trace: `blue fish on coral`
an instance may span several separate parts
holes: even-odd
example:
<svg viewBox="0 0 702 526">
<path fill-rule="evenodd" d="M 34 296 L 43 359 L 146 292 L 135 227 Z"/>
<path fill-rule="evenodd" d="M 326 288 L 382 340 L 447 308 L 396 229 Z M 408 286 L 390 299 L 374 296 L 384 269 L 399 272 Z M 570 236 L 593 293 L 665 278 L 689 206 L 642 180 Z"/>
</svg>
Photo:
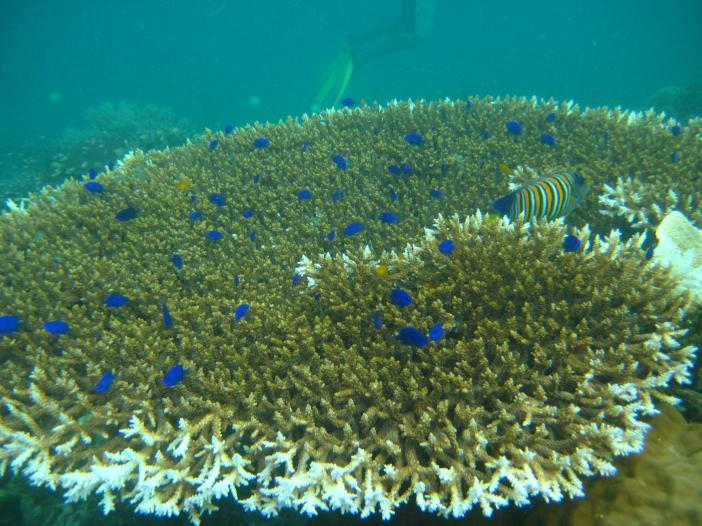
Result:
<svg viewBox="0 0 702 526">
<path fill-rule="evenodd" d="M 125 296 L 120 294 L 114 293 L 110 293 L 105 297 L 104 302 L 105 305 L 112 308 L 119 308 L 127 304 L 130 300 Z"/>
<path fill-rule="evenodd" d="M 219 143 L 219 141 L 215 139 L 210 141 L 208 147 L 209 147 L 209 151 L 212 151 L 216 149 Z"/>
<path fill-rule="evenodd" d="M 372 318 L 375 330 L 381 330 L 382 328 L 382 317 L 381 313 L 377 311 L 373 313 Z"/>
<path fill-rule="evenodd" d="M 14 332 L 18 329 L 20 324 L 19 317 L 15 315 L 2 315 L 0 318 L 0 334 L 6 334 Z"/>
<path fill-rule="evenodd" d="M 162 379 L 163 384 L 168 387 L 172 387 L 176 385 L 182 381 L 186 373 L 186 371 L 181 364 L 177 364 L 165 373 Z"/>
<path fill-rule="evenodd" d="M 679 153 L 676 151 L 671 154 L 671 158 L 670 159 L 672 163 L 675 163 L 679 161 L 680 157 Z"/>
<path fill-rule="evenodd" d="M 194 221 L 200 219 L 202 216 L 202 212 L 199 210 L 195 210 L 188 215 L 190 216 L 188 216 L 191 221 Z"/>
<path fill-rule="evenodd" d="M 413 302 L 413 298 L 408 292 L 403 289 L 399 288 L 393 288 L 390 293 L 390 300 L 395 306 L 402 307 L 410 306 Z"/>
<path fill-rule="evenodd" d="M 443 193 L 437 188 L 435 188 L 430 191 L 430 196 L 436 199 L 440 199 L 442 197 Z"/>
<path fill-rule="evenodd" d="M 109 390 L 113 383 L 114 379 L 114 375 L 112 371 L 108 370 L 103 374 L 96 384 L 93 391 L 97 394 L 103 394 Z"/>
<path fill-rule="evenodd" d="M 399 329 L 397 337 L 403 344 L 415 347 L 423 348 L 430 342 L 429 338 L 421 331 L 414 326 L 408 325 Z"/>
<path fill-rule="evenodd" d="M 648 248 L 645 253 L 645 257 L 647 260 L 651 260 L 653 257 L 655 252 L 655 248 L 656 247 L 652 246 Z"/>
<path fill-rule="evenodd" d="M 44 330 L 50 334 L 55 335 L 62 335 L 68 333 L 70 328 L 68 324 L 61 320 L 51 320 L 53 321 L 48 321 L 43 324 Z"/>
<path fill-rule="evenodd" d="M 217 230 L 210 230 L 205 233 L 206 240 L 207 239 L 210 241 L 218 241 L 222 239 L 223 239 L 223 234 Z"/>
<path fill-rule="evenodd" d="M 404 137 L 406 142 L 410 145 L 415 146 L 419 146 L 424 144 L 424 139 L 422 135 L 416 132 L 411 132 Z"/>
<path fill-rule="evenodd" d="M 336 190 L 332 193 L 331 200 L 332 198 L 332 203 L 335 203 L 344 197 L 344 192 L 340 190 Z"/>
<path fill-rule="evenodd" d="M 413 173 L 413 169 L 411 165 L 408 162 L 404 162 L 400 164 L 400 169 L 403 174 L 408 175 L 409 175 Z"/>
<path fill-rule="evenodd" d="M 121 210 L 114 216 L 117 221 L 124 222 L 132 220 L 136 218 L 138 214 L 138 210 L 132 207 L 128 207 Z"/>
<path fill-rule="evenodd" d="M 505 122 L 505 126 L 508 132 L 513 135 L 521 135 L 523 131 L 523 123 L 519 121 L 513 120 Z"/>
<path fill-rule="evenodd" d="M 331 241 L 335 239 L 336 234 L 335 231 L 331 230 L 332 231 L 329 231 L 327 235 L 327 239 Z"/>
<path fill-rule="evenodd" d="M 392 224 L 399 222 L 399 216 L 396 214 L 391 212 L 385 211 L 380 213 L 379 218 L 383 223 Z"/>
<path fill-rule="evenodd" d="M 226 135 L 233 133 L 234 129 L 234 125 L 230 124 L 226 124 L 223 130 Z"/>
<path fill-rule="evenodd" d="M 253 140 L 253 144 L 256 148 L 261 149 L 267 148 L 270 144 L 271 143 L 270 139 L 269 139 L 265 137 L 258 137 Z"/>
<path fill-rule="evenodd" d="M 332 160 L 336 165 L 338 169 L 344 170 L 348 167 L 348 163 L 345 157 L 341 154 L 336 154 L 332 156 Z"/>
<path fill-rule="evenodd" d="M 88 169 L 88 176 L 91 180 L 96 178 L 98 174 L 98 172 L 94 167 L 93 169 L 92 167 Z"/>
<path fill-rule="evenodd" d="M 233 280 L 234 286 L 238 287 L 240 283 L 240 279 L 238 274 L 235 274 Z"/>
<path fill-rule="evenodd" d="M 292 285 L 293 287 L 297 287 L 299 284 L 301 280 L 301 275 L 296 272 L 293 274 L 292 281 Z"/>
<path fill-rule="evenodd" d="M 355 106 L 355 102 L 353 98 L 349 97 L 346 97 L 341 100 L 341 105 L 345 107 L 351 107 Z"/>
<path fill-rule="evenodd" d="M 174 266 L 177 270 L 181 270 L 183 267 L 183 257 L 178 254 L 173 254 L 169 259 Z"/>
<path fill-rule="evenodd" d="M 389 192 L 389 196 L 392 201 L 396 201 L 398 199 L 398 195 L 396 191 L 394 189 L 390 189 Z"/>
<path fill-rule="evenodd" d="M 238 322 L 247 315 L 250 309 L 250 305 L 246 303 L 244 303 L 237 306 L 234 312 L 234 322 Z"/>
<path fill-rule="evenodd" d="M 87 181 L 83 186 L 84 189 L 92 193 L 101 193 L 105 190 L 102 184 L 96 181 Z"/>
<path fill-rule="evenodd" d="M 439 243 L 438 248 L 439 252 L 445 255 L 449 255 L 453 252 L 455 248 L 455 242 L 451 239 L 445 239 Z"/>
<path fill-rule="evenodd" d="M 355 235 L 359 233 L 363 230 L 363 223 L 359 222 L 353 222 L 348 224 L 343 231 L 344 236 L 351 236 Z"/>
<path fill-rule="evenodd" d="M 312 193 L 308 188 L 304 188 L 296 193 L 297 197 L 302 200 L 307 200 L 312 198 Z"/>
<path fill-rule="evenodd" d="M 554 146 L 556 142 L 554 135 L 553 135 L 549 133 L 546 133 L 541 135 L 541 142 L 549 146 Z"/>
<path fill-rule="evenodd" d="M 501 215 L 506 216 L 511 220 L 515 220 L 519 215 L 524 216 L 525 220 L 544 217 L 549 220 L 565 216 L 574 210 L 577 205 L 583 201 L 589 189 L 585 180 L 575 172 L 561 172 L 537 179 L 528 183 L 504 196 L 493 203 L 493 209 Z"/>
<path fill-rule="evenodd" d="M 388 165 L 387 170 L 390 174 L 395 175 L 401 175 L 402 171 L 400 166 L 395 164 L 392 164 Z"/>
<path fill-rule="evenodd" d="M 211 202 L 217 206 L 224 206 L 226 202 L 225 198 L 222 194 L 218 193 L 213 193 L 209 194 L 208 198 Z"/>
<path fill-rule="evenodd" d="M 251 230 L 249 236 L 250 240 L 253 242 L 255 242 L 257 238 L 257 235 L 255 231 L 253 230 Z"/>
<path fill-rule="evenodd" d="M 173 320 L 172 318 L 169 310 L 166 303 L 164 303 L 161 305 L 163 321 L 164 328 L 169 329 L 173 328 Z"/>
<path fill-rule="evenodd" d="M 682 131 L 682 130 L 681 126 L 677 125 L 675 125 L 670 128 L 671 133 L 673 136 L 677 136 L 681 135 Z"/>
<path fill-rule="evenodd" d="M 440 340 L 443 336 L 445 334 L 445 330 L 442 323 L 438 322 L 429 329 L 429 336 L 431 340 L 436 342 Z"/>
<path fill-rule="evenodd" d="M 555 112 L 550 112 L 546 117 L 546 121 L 548 122 L 552 122 L 556 119 L 557 115 Z"/>
<path fill-rule="evenodd" d="M 254 210 L 250 209 L 246 209 L 241 212 L 241 213 L 244 218 L 247 219 L 251 218 L 254 214 L 255 213 Z"/>
<path fill-rule="evenodd" d="M 581 240 L 577 236 L 573 235 L 568 235 L 564 237 L 563 246 L 563 250 L 566 252 L 577 252 L 580 248 L 582 244 Z"/>
</svg>

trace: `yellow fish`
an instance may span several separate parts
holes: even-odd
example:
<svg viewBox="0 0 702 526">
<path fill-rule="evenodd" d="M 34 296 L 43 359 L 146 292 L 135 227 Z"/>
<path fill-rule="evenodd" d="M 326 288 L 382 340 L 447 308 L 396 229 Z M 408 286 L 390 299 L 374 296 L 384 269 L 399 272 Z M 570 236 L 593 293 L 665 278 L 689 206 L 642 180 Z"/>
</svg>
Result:
<svg viewBox="0 0 702 526">
<path fill-rule="evenodd" d="M 375 272 L 376 276 L 380 278 L 384 278 L 387 277 L 389 270 L 387 265 L 381 264 L 375 267 Z"/>
<path fill-rule="evenodd" d="M 500 163 L 499 168 L 500 172 L 504 175 L 508 175 L 512 173 L 514 171 L 513 170 L 510 166 L 505 163 Z"/>
<path fill-rule="evenodd" d="M 182 191 L 186 190 L 189 186 L 190 185 L 190 181 L 186 178 L 184 178 L 177 182 L 176 185 L 177 190 Z"/>
</svg>

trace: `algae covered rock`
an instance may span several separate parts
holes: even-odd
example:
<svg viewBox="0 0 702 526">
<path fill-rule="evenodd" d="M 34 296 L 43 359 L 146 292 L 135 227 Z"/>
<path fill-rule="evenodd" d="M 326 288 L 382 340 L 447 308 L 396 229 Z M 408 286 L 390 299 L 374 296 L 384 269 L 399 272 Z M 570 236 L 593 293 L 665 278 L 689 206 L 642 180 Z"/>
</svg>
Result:
<svg viewBox="0 0 702 526">
<path fill-rule="evenodd" d="M 564 104 L 518 99 L 401 103 L 328 113 L 274 125 L 255 125 L 164 152 L 135 152 L 93 182 L 75 181 L 33 197 L 27 212 L 0 215 L 2 333 L 0 383 L 0 466 L 63 493 L 69 502 L 97 495 L 106 514 L 122 499 L 143 514 L 189 516 L 194 523 L 220 499 L 232 498 L 268 516 L 290 507 L 310 515 L 326 509 L 387 517 L 411 498 L 430 513 L 460 517 L 476 507 L 488 516 L 497 507 L 581 494 L 584 476 L 614 474 L 613 458 L 642 450 L 648 425 L 644 421 L 671 382 L 687 382 L 695 348 L 680 344 L 689 297 L 676 293 L 674 277 L 644 257 L 642 235 L 625 241 L 594 205 L 606 178 L 602 166 L 658 161 L 653 152 L 670 132 Z M 526 165 L 539 172 L 576 168 L 594 188 L 565 224 L 514 223 L 478 213 L 508 189 L 504 165 Z M 641 143 L 641 157 L 599 156 L 604 128 L 616 153 Z M 578 248 L 564 250 L 565 235 L 577 236 Z M 558 136 L 553 145 L 538 139 L 545 132 Z"/>
</svg>

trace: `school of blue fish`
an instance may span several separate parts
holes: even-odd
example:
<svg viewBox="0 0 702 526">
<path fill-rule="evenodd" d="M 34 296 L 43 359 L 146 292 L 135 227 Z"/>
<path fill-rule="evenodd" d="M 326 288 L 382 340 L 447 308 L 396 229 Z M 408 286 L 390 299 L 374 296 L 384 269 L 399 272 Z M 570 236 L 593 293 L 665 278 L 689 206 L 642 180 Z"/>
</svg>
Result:
<svg viewBox="0 0 702 526">
<path fill-rule="evenodd" d="M 526 220 L 545 218 L 551 220 L 568 215 L 585 199 L 589 188 L 587 182 L 574 171 L 564 171 L 546 175 L 523 185 L 496 200 L 493 205 L 494 212 L 513 220 L 522 217 Z M 447 330 L 442 321 L 437 320 L 430 327 L 422 328 L 407 324 L 393 331 L 395 340 L 404 345 L 422 349 L 432 343 L 438 345 L 447 335 Z M 387 297 L 387 308 L 395 308 L 404 311 L 414 308 L 416 292 L 397 286 L 391 289 Z M 112 291 L 104 297 L 103 306 L 109 310 L 128 310 L 130 305 L 129 291 Z M 0 315 L 0 338 L 22 330 L 33 330 L 24 326 L 18 314 Z M 54 339 L 71 336 L 71 325 L 65 320 L 46 320 L 40 327 Z M 164 372 L 160 382 L 171 389 L 186 379 L 188 371 L 178 362 Z M 118 375 L 114 370 L 105 370 L 94 385 L 93 392 L 99 395 L 108 393 Z M 437 239 L 436 250 L 445 257 L 460 257 L 460 250 L 453 239 Z M 97 172 L 92 168 L 83 187 L 89 194 L 100 195 L 107 191 L 104 185 L 96 180 Z M 244 323 L 255 309 L 250 303 L 241 303 L 234 310 L 232 317 L 233 326 Z M 133 206 L 128 206 L 115 213 L 114 219 L 121 224 L 139 218 L 139 209 Z M 355 220 L 340 226 L 341 234 L 346 237 L 362 235 L 365 222 Z M 418 131 L 410 131 L 403 138 L 409 148 L 421 148 L 428 144 L 427 139 Z M 414 174 L 414 168 L 407 162 L 387 166 L 387 172 L 399 178 Z M 166 300 L 160 304 L 163 330 L 172 330 L 178 320 L 172 316 Z M 563 241 L 563 253 L 573 253 L 583 250 L 582 242 L 576 235 L 567 235 Z M 505 121 L 505 131 L 516 140 L 527 131 L 524 124 L 516 120 Z M 401 220 L 400 215 L 390 210 L 380 210 L 375 218 L 390 228 Z M 174 253 L 164 257 L 164 264 L 171 264 L 175 272 L 180 272 L 187 263 L 181 254 Z M 368 321 L 377 332 L 383 331 L 383 316 L 382 309 L 369 313 Z M 331 162 L 339 170 L 346 170 L 352 163 L 342 152 L 331 155 Z M 294 197 L 301 201 L 308 201 L 319 198 L 311 188 L 298 189 Z M 227 196 L 213 191 L 206 198 L 217 207 L 228 206 Z M 213 229 L 205 232 L 206 242 L 223 242 L 227 236 L 219 230 Z M 260 150 L 272 147 L 272 140 L 266 137 L 255 137 L 252 142 L 252 148 Z M 550 147 L 556 147 L 558 143 L 554 133 L 540 134 L 540 141 Z M 186 217 L 193 222 L 203 219 L 203 211 L 194 208 Z M 332 203 L 336 203 L 344 198 L 344 191 L 336 190 L 330 195 Z M 239 211 L 245 220 L 253 217 L 257 212 L 249 207 Z M 443 194 L 439 187 L 430 191 L 429 198 L 440 199 Z M 290 285 L 297 287 L 303 277 L 293 272 Z M 220 144 L 216 138 L 206 144 L 211 152 Z M 326 235 L 327 241 L 335 241 L 337 231 L 331 230 Z M 398 198 L 396 190 L 389 188 L 389 197 L 393 202 Z M 546 116 L 546 122 L 553 122 L 557 117 L 554 112 Z M 235 128 L 229 124 L 224 130 L 224 134 L 231 134 Z M 356 104 L 348 97 L 341 104 L 349 106 Z M 235 287 L 240 285 L 239 274 L 235 274 L 233 280 Z M 256 233 L 252 228 L 249 235 L 251 241 L 256 242 Z M 680 134 L 679 125 L 671 128 L 673 134 Z M 654 249 L 650 247 L 645 257 L 651 258 Z M 486 130 L 482 133 L 483 138 L 490 137 L 490 132 Z M 258 184 L 260 175 L 254 175 L 253 182 Z M 193 193 L 190 200 L 195 203 L 196 197 Z M 303 152 L 310 144 L 304 143 Z"/>
</svg>

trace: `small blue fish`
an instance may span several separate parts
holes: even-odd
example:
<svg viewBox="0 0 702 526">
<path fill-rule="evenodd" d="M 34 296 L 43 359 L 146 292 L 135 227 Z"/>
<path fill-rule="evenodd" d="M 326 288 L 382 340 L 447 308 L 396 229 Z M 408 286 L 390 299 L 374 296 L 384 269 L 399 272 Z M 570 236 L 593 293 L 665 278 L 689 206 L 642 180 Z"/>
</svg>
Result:
<svg viewBox="0 0 702 526">
<path fill-rule="evenodd" d="M 389 192 L 389 196 L 392 201 L 396 201 L 398 199 L 398 195 L 396 191 L 394 189 L 390 189 Z"/>
<path fill-rule="evenodd" d="M 181 364 L 177 364 L 166 372 L 163 377 L 162 381 L 164 385 L 168 387 L 172 387 L 176 385 L 182 381 L 185 375 L 186 371 Z"/>
<path fill-rule="evenodd" d="M 344 197 L 344 192 L 340 190 L 335 190 L 332 194 L 331 198 L 333 203 L 335 203 Z"/>
<path fill-rule="evenodd" d="M 104 304 L 109 307 L 116 308 L 122 307 L 128 303 L 129 299 L 125 296 L 115 293 L 111 293 L 106 296 L 104 300 Z"/>
<path fill-rule="evenodd" d="M 269 139 L 265 137 L 258 137 L 253 140 L 253 145 L 257 148 L 261 149 L 266 148 L 270 145 L 270 139 Z"/>
<path fill-rule="evenodd" d="M 14 315 L 2 315 L 0 318 L 0 334 L 5 334 L 13 332 L 17 330 L 20 324 L 18 316 Z"/>
<path fill-rule="evenodd" d="M 335 231 L 331 230 L 332 231 L 329 231 L 327 235 L 327 239 L 331 241 L 335 239 L 336 233 L 335 235 Z"/>
<path fill-rule="evenodd" d="M 353 98 L 349 97 L 346 97 L 341 100 L 341 105 L 345 107 L 351 107 L 355 106 L 355 102 Z"/>
<path fill-rule="evenodd" d="M 69 330 L 69 325 L 65 322 L 61 320 L 51 320 L 53 321 L 48 321 L 43 324 L 43 328 L 49 333 L 55 335 L 61 335 L 66 334 Z"/>
<path fill-rule="evenodd" d="M 579 250 L 582 244 L 581 240 L 577 236 L 573 235 L 568 235 L 564 237 L 563 246 L 563 250 L 566 252 L 575 252 Z"/>
<path fill-rule="evenodd" d="M 399 307 L 405 307 L 411 305 L 413 302 L 413 298 L 408 292 L 403 289 L 399 288 L 393 288 L 390 293 L 390 302 Z"/>
<path fill-rule="evenodd" d="M 259 183 L 260 179 L 260 174 L 257 174 L 252 177 L 252 182 L 255 184 Z"/>
<path fill-rule="evenodd" d="M 236 287 L 238 287 L 240 283 L 240 279 L 238 274 L 236 274 L 235 273 L 233 282 Z"/>
<path fill-rule="evenodd" d="M 548 122 L 552 122 L 556 119 L 557 115 L 555 112 L 550 112 L 546 117 L 546 121 Z"/>
<path fill-rule="evenodd" d="M 137 209 L 132 207 L 128 207 L 121 210 L 115 215 L 115 219 L 121 222 L 125 222 L 136 218 L 138 213 Z"/>
<path fill-rule="evenodd" d="M 236 308 L 234 312 L 234 320 L 235 322 L 239 322 L 240 320 L 246 316 L 250 308 L 250 304 L 244 303 L 236 307 Z"/>
<path fill-rule="evenodd" d="M 200 219 L 202 216 L 202 212 L 199 210 L 195 210 L 189 214 L 189 218 L 192 222 L 193 221 Z"/>
<path fill-rule="evenodd" d="M 336 164 L 338 169 L 344 170 L 347 168 L 348 164 L 346 158 L 341 154 L 336 154 L 332 156 L 332 161 Z"/>
<path fill-rule="evenodd" d="M 486 140 L 490 138 L 491 136 L 490 132 L 486 130 L 483 130 L 480 135 L 483 140 Z"/>
<path fill-rule="evenodd" d="M 101 377 L 98 381 L 94 388 L 94 392 L 97 394 L 103 394 L 109 390 L 113 383 L 114 379 L 114 375 L 111 370 L 107 370 Z"/>
<path fill-rule="evenodd" d="M 440 340 L 443 336 L 445 334 L 445 330 L 442 323 L 438 322 L 429 329 L 429 336 L 431 340 L 436 342 Z"/>
<path fill-rule="evenodd" d="M 676 151 L 672 153 L 671 158 L 670 158 L 672 163 L 676 163 L 680 158 L 679 153 Z"/>
<path fill-rule="evenodd" d="M 249 236 L 250 240 L 253 242 L 255 242 L 257 238 L 257 235 L 255 231 L 253 230 L 251 230 Z"/>
<path fill-rule="evenodd" d="M 98 171 L 94 168 L 89 168 L 88 171 L 88 175 L 91 180 L 96 178 L 98 174 Z"/>
<path fill-rule="evenodd" d="M 445 239 L 439 243 L 438 248 L 439 252 L 445 255 L 450 255 L 454 251 L 455 245 L 454 241 L 451 239 Z"/>
<path fill-rule="evenodd" d="M 311 199 L 312 195 L 312 193 L 308 188 L 304 188 L 296 193 L 297 197 L 302 200 L 304 200 Z"/>
<path fill-rule="evenodd" d="M 234 125 L 230 124 L 226 124 L 224 128 L 224 133 L 227 134 L 227 135 L 232 133 L 234 129 Z"/>
<path fill-rule="evenodd" d="M 377 311 L 373 313 L 372 318 L 374 326 L 376 330 L 381 330 L 382 326 L 382 317 L 381 313 Z"/>
<path fill-rule="evenodd" d="M 652 259 L 654 255 L 655 250 L 654 246 L 652 246 L 648 248 L 645 254 L 645 258 L 648 260 Z"/>
<path fill-rule="evenodd" d="M 163 324 L 166 329 L 171 329 L 173 326 L 173 320 L 172 318 L 169 310 L 166 303 L 164 303 L 161 305 L 163 320 Z"/>
<path fill-rule="evenodd" d="M 403 344 L 421 348 L 425 347 L 429 342 L 429 338 L 421 331 L 415 327 L 407 325 L 401 328 L 398 332 L 397 337 Z"/>
<path fill-rule="evenodd" d="M 223 239 L 223 234 L 217 230 L 208 230 L 205 235 L 208 240 L 213 241 L 217 241 Z"/>
<path fill-rule="evenodd" d="M 435 188 L 430 191 L 430 196 L 437 199 L 441 198 L 443 194 L 438 188 Z"/>
<path fill-rule="evenodd" d="M 523 124 L 519 121 L 514 120 L 510 120 L 505 123 L 506 128 L 509 133 L 515 135 L 521 135 L 523 131 Z"/>
<path fill-rule="evenodd" d="M 115 162 L 113 161 L 109 161 L 107 165 L 109 171 L 111 171 L 113 170 L 115 166 Z"/>
<path fill-rule="evenodd" d="M 215 139 L 209 142 L 209 151 L 212 151 L 216 149 L 219 143 L 219 141 Z"/>
<path fill-rule="evenodd" d="M 353 222 L 349 224 L 348 224 L 343 231 L 344 236 L 350 236 L 355 235 L 359 233 L 363 230 L 363 223 L 359 222 Z"/>
<path fill-rule="evenodd" d="M 421 134 L 420 134 L 416 132 L 411 132 L 404 137 L 405 141 L 410 145 L 415 146 L 419 146 L 423 144 L 424 143 L 424 139 Z"/>
<path fill-rule="evenodd" d="M 554 146 L 556 142 L 555 138 L 552 134 L 546 133 L 541 135 L 541 142 L 549 146 Z"/>
<path fill-rule="evenodd" d="M 190 199 L 192 203 L 196 202 L 197 198 L 196 194 L 192 193 L 190 197 Z"/>
<path fill-rule="evenodd" d="M 380 213 L 379 218 L 382 222 L 389 224 L 393 224 L 399 222 L 399 216 L 396 214 L 391 212 L 385 211 Z"/>
<path fill-rule="evenodd" d="M 671 133 L 673 136 L 677 136 L 681 135 L 682 131 L 682 130 L 681 126 L 677 125 L 675 125 L 670 128 Z"/>
<path fill-rule="evenodd" d="M 94 181 L 87 181 L 83 186 L 84 189 L 92 193 L 102 193 L 104 189 L 103 185 L 101 183 Z"/>
<path fill-rule="evenodd" d="M 292 283 L 293 287 L 294 287 L 298 286 L 301 280 L 301 278 L 300 274 L 296 273 L 294 273 L 292 279 Z"/>
<path fill-rule="evenodd" d="M 250 209 L 246 209 L 241 212 L 241 213 L 243 217 L 247 219 L 252 217 L 254 214 L 254 210 Z"/>
<path fill-rule="evenodd" d="M 390 174 L 395 175 L 401 175 L 402 172 L 401 167 L 395 164 L 390 164 L 392 165 L 388 165 L 387 169 Z"/>
<path fill-rule="evenodd" d="M 217 193 L 212 193 L 210 194 L 209 194 L 208 198 L 211 202 L 217 206 L 223 206 L 225 205 L 226 201 L 225 197 L 221 194 Z"/>
<path fill-rule="evenodd" d="M 402 173 L 408 175 L 413 173 L 413 169 L 411 165 L 409 163 L 405 162 L 400 164 L 400 169 Z"/>
<path fill-rule="evenodd" d="M 179 270 L 183 268 L 183 257 L 178 254 L 173 254 L 169 259 L 173 264 L 176 269 Z"/>
<path fill-rule="evenodd" d="M 309 149 L 309 145 L 310 145 L 308 141 L 304 141 L 301 149 L 302 153 L 306 153 Z"/>
</svg>

